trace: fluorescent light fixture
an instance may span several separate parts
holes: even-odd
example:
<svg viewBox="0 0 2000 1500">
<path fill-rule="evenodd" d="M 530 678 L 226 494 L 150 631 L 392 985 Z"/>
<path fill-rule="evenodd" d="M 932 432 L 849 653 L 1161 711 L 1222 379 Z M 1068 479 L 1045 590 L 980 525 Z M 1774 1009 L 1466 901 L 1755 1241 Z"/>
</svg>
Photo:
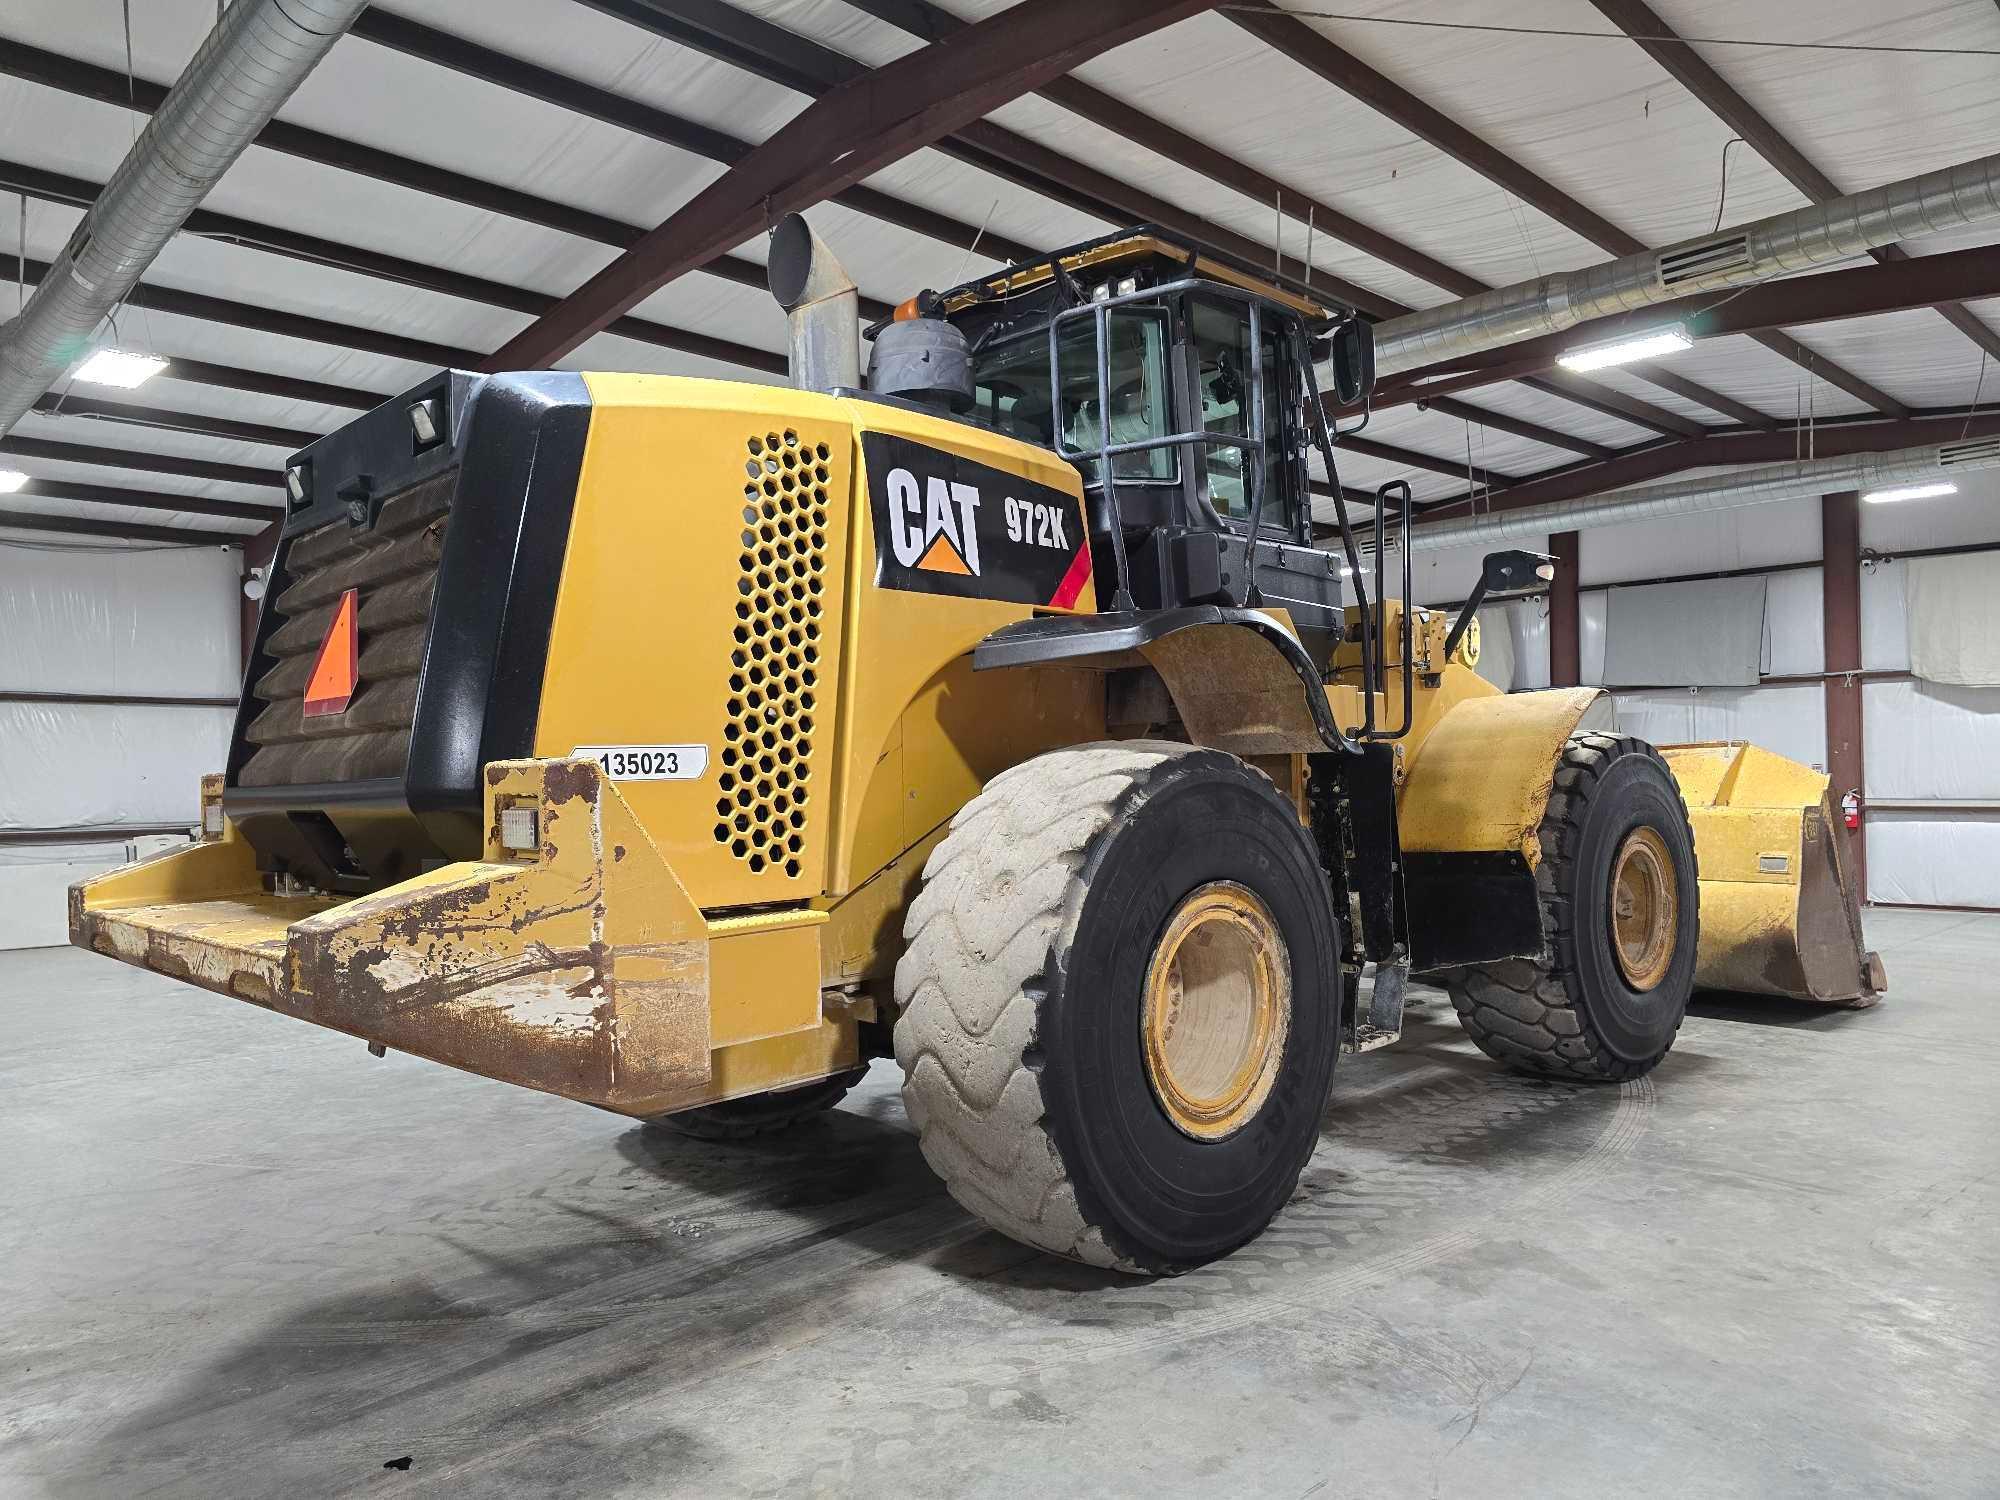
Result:
<svg viewBox="0 0 2000 1500">
<path fill-rule="evenodd" d="M 1586 346 L 1560 354 L 1557 363 L 1566 370 L 1581 373 L 1665 355 L 1692 347 L 1693 340 L 1679 323 L 1667 327 L 1609 342 Z"/>
<path fill-rule="evenodd" d="M 10 470 L 0 470 L 0 494 L 9 494 L 17 492 L 28 483 L 30 476 L 22 472 Z"/>
<path fill-rule="evenodd" d="M 112 348 L 102 348 L 93 353 L 77 371 L 75 378 L 79 381 L 125 389 L 135 388 L 165 369 L 169 361 L 157 356 L 130 352 Z"/>
<path fill-rule="evenodd" d="M 1949 482 L 1932 482 L 1885 489 L 1868 492 L 1863 497 L 1864 501 L 1877 503 L 1927 499 L 1951 495 L 1959 492 L 1956 484 Z"/>
</svg>

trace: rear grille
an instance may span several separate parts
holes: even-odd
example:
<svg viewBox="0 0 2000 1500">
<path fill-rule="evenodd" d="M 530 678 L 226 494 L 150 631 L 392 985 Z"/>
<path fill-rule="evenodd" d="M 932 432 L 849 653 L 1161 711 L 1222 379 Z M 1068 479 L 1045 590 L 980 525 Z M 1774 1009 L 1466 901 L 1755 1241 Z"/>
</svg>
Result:
<svg viewBox="0 0 2000 1500">
<path fill-rule="evenodd" d="M 385 501 L 374 528 L 364 531 L 336 523 L 292 540 L 284 564 L 289 583 L 271 603 L 271 627 L 263 649 L 278 659 L 251 690 L 263 706 L 245 732 L 252 750 L 237 779 L 245 787 L 348 782 L 403 774 L 407 764 L 417 687 L 448 510 L 458 475 L 450 469 Z M 303 696 L 314 661 L 346 589 L 358 589 L 360 646 L 358 690 L 344 713 L 308 718 L 303 715 Z"/>
<path fill-rule="evenodd" d="M 773 870 L 795 879 L 801 873 L 820 644 L 821 595 L 824 588 L 829 446 L 802 442 L 795 430 L 748 437 L 737 611 L 727 707 L 714 837 L 755 873 Z"/>
</svg>

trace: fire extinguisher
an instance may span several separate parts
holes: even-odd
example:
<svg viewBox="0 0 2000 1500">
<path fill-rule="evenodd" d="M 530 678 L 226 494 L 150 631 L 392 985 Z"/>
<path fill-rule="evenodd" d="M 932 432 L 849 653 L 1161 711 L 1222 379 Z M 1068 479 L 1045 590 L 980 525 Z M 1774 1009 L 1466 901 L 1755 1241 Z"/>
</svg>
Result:
<svg viewBox="0 0 2000 1500">
<path fill-rule="evenodd" d="M 1850 831 L 1859 830 L 1861 823 L 1861 807 L 1859 793 L 1855 790 L 1849 790 L 1842 798 L 1842 809 L 1844 826 Z"/>
</svg>

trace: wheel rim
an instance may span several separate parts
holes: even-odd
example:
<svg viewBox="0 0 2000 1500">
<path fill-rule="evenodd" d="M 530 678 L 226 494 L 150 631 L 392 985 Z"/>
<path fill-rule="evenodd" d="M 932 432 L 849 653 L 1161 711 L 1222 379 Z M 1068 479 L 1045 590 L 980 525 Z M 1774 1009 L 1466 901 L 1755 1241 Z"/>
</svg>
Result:
<svg viewBox="0 0 2000 1500">
<path fill-rule="evenodd" d="M 1672 961 L 1678 927 L 1678 897 L 1672 861 L 1663 838 L 1653 828 L 1641 826 L 1630 831 L 1620 846 L 1613 863 L 1611 886 L 1611 944 L 1623 977 L 1633 990 L 1643 992 L 1653 989 L 1666 977 Z"/>
<path fill-rule="evenodd" d="M 1220 1140 L 1238 1131 L 1254 1117 L 1276 1081 L 1289 1029 L 1292 997 L 1290 959 L 1274 918 L 1253 891 L 1232 882 L 1214 882 L 1195 889 L 1176 907 L 1156 947 L 1145 978 L 1141 1022 L 1147 1073 L 1155 1095 L 1176 1129 L 1199 1140 Z"/>
</svg>

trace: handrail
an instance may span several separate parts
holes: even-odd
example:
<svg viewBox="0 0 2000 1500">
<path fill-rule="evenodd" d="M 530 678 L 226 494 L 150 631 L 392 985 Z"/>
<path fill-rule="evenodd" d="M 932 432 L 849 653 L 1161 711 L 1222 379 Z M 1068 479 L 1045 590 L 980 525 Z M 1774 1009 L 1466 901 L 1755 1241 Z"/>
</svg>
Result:
<svg viewBox="0 0 2000 1500">
<path fill-rule="evenodd" d="M 1346 507 L 1345 492 L 1339 478 L 1335 449 L 1310 359 L 1300 360 L 1305 376 L 1307 407 L 1312 419 L 1309 431 L 1316 438 L 1327 469 L 1335 507 L 1335 513 L 1362 624 L 1360 635 L 1362 677 L 1363 725 L 1345 732 L 1355 740 L 1375 738 L 1374 694 L 1377 677 L 1373 646 L 1373 633 L 1367 624 L 1370 608 L 1365 574 Z"/>
<path fill-rule="evenodd" d="M 1128 611 L 1134 608 L 1113 459 L 1126 454 L 1175 447 L 1229 446 L 1246 451 L 1246 468 L 1254 469 L 1250 532 L 1245 551 L 1250 603 L 1257 603 L 1256 556 L 1259 547 L 1269 443 L 1264 428 L 1261 298 L 1252 293 L 1193 276 L 1056 310 L 1048 324 L 1052 435 L 1057 451 L 1097 462 L 1098 483 L 1112 545 L 1117 586 L 1112 610 Z M 1239 437 L 1202 428 L 1190 428 L 1160 436 L 1117 443 L 1111 442 L 1109 397 L 1108 322 L 1111 310 L 1134 303 L 1150 304 L 1187 289 L 1248 306 L 1251 347 L 1249 437 Z M 1062 382 L 1060 360 L 1060 331 L 1063 325 L 1088 315 L 1092 318 L 1100 443 L 1096 449 L 1068 448 L 1061 424 Z"/>
<path fill-rule="evenodd" d="M 1408 542 L 1412 505 L 1412 490 L 1407 480 L 1391 480 L 1378 487 L 1375 510 L 1374 560 L 1377 602 L 1375 631 L 1378 654 L 1386 647 L 1381 633 L 1386 616 L 1386 598 L 1382 576 L 1382 559 L 1384 544 L 1384 514 L 1391 491 L 1401 490 L 1398 549 L 1401 555 L 1400 670 L 1403 692 L 1402 721 L 1394 731 L 1372 729 L 1365 737 L 1373 740 L 1392 741 L 1406 737 L 1412 728 L 1414 715 L 1414 635 L 1412 619 L 1413 558 Z"/>
</svg>

